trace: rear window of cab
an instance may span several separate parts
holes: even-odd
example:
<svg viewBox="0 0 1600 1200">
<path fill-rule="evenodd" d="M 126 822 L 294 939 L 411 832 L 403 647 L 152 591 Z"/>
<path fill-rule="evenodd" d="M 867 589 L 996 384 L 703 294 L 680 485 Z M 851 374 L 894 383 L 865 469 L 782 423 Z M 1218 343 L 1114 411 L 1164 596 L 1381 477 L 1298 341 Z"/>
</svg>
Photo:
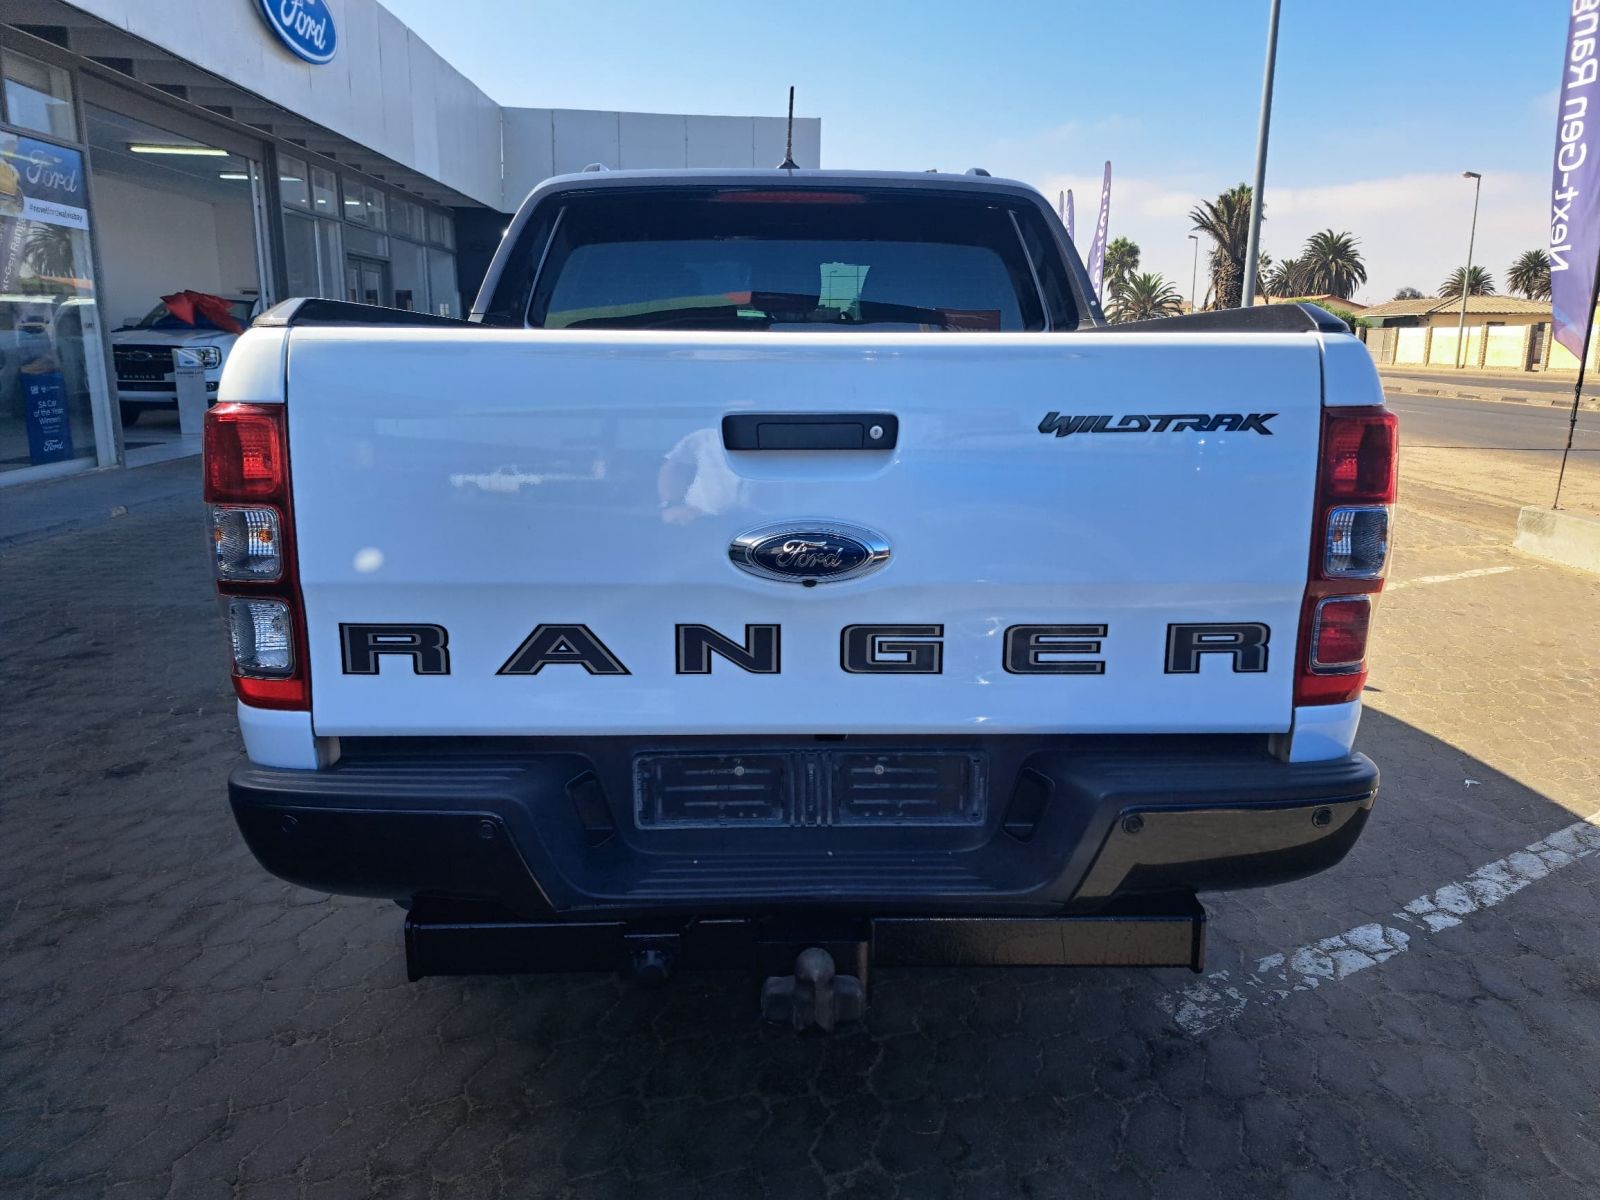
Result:
<svg viewBox="0 0 1600 1200">
<path fill-rule="evenodd" d="M 611 330 L 1022 332 L 1076 326 L 1062 267 L 1036 212 L 964 192 L 674 187 L 665 189 L 566 195 L 545 228 L 530 289 L 525 323 L 534 328 Z"/>
</svg>

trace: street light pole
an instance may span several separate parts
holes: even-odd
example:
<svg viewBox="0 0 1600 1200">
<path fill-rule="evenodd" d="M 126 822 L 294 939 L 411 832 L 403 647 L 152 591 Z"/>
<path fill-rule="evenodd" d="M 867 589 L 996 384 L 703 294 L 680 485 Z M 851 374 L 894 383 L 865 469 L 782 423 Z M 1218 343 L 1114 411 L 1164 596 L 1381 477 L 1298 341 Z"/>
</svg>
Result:
<svg viewBox="0 0 1600 1200">
<path fill-rule="evenodd" d="M 1198 312 L 1197 277 L 1198 253 L 1198 235 L 1190 233 L 1187 237 L 1194 243 L 1193 254 L 1193 261 L 1191 285 L 1191 312 Z"/>
<path fill-rule="evenodd" d="M 1475 180 L 1474 204 L 1466 266 L 1461 283 L 1461 304 L 1458 322 L 1458 334 L 1456 350 L 1456 369 L 1461 369 L 1464 364 L 1464 330 L 1473 253 L 1475 238 L 1475 228 L 1481 190 L 1481 173 L 1470 171 L 1464 171 L 1461 177 Z"/>
<path fill-rule="evenodd" d="M 1259 253 L 1260 226 L 1264 207 L 1264 184 L 1268 146 L 1278 31 L 1281 0 L 1271 0 L 1269 22 L 1267 55 L 1264 75 L 1255 170 L 1252 188 L 1250 220 L 1245 261 L 1241 307 L 1248 309 L 1254 306 L 1256 290 L 1255 286 Z"/>
</svg>

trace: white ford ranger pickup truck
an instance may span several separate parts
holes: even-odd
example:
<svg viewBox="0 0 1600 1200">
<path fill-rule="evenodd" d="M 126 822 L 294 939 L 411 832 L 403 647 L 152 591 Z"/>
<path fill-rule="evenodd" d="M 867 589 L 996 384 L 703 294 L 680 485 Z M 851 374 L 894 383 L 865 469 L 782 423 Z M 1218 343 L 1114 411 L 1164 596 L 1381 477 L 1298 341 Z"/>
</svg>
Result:
<svg viewBox="0 0 1600 1200">
<path fill-rule="evenodd" d="M 1360 835 L 1378 788 L 1373 762 L 1354 752 L 1371 614 L 1387 568 L 1397 429 L 1366 349 L 1326 312 L 1292 305 L 1107 326 L 1051 206 L 1028 186 L 979 175 L 775 171 L 592 172 L 545 182 L 521 206 L 466 322 L 329 301 L 290 301 L 264 314 L 234 348 L 204 432 L 206 497 L 248 762 L 230 776 L 230 802 L 245 839 L 265 869 L 311 889 L 392 899 L 404 906 L 410 975 L 621 969 L 658 981 L 675 969 L 750 966 L 768 1018 L 824 1027 L 860 1014 L 870 965 L 1202 965 L 1204 918 L 1196 893 L 1290 881 L 1336 864 Z"/>
</svg>

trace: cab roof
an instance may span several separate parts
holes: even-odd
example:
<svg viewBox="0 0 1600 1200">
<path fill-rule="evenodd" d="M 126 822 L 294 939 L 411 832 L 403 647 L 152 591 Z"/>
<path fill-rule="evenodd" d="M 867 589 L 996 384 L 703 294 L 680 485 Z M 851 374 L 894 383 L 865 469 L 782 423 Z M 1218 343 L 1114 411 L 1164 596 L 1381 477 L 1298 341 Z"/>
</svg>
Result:
<svg viewBox="0 0 1600 1200">
<path fill-rule="evenodd" d="M 592 170 L 549 177 L 534 189 L 529 199 L 558 191 L 637 187 L 641 185 L 703 187 L 710 185 L 779 187 L 854 186 L 887 186 L 899 189 L 926 189 L 970 191 L 981 194 L 1003 193 L 1023 196 L 1043 204 L 1043 197 L 1034 187 L 1021 181 L 984 175 L 937 171 L 898 171 L 719 168 Z"/>
</svg>

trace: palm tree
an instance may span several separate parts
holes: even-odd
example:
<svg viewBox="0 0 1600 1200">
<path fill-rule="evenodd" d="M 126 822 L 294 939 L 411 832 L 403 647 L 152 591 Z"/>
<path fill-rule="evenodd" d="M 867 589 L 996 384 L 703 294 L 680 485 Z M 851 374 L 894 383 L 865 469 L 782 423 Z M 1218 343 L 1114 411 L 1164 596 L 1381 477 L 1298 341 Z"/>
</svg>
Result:
<svg viewBox="0 0 1600 1200">
<path fill-rule="evenodd" d="M 1307 294 L 1313 290 L 1307 283 L 1306 264 L 1304 258 L 1290 258 L 1272 265 L 1265 278 L 1265 293 L 1279 299 Z"/>
<path fill-rule="evenodd" d="M 1307 292 L 1348 298 L 1358 285 L 1366 283 L 1367 273 L 1362 256 L 1356 248 L 1360 241 L 1351 234 L 1328 229 L 1315 234 L 1308 239 L 1301 260 L 1305 264 Z"/>
<path fill-rule="evenodd" d="M 1141 252 L 1139 245 L 1126 237 L 1120 237 L 1111 241 L 1106 247 L 1104 263 L 1104 286 L 1106 295 L 1114 297 L 1123 281 L 1138 270 Z"/>
<path fill-rule="evenodd" d="M 1118 323 L 1178 315 L 1182 310 L 1182 297 L 1174 286 L 1157 273 L 1135 273 L 1128 276 L 1114 294 L 1109 314 L 1110 321 Z"/>
<path fill-rule="evenodd" d="M 1204 201 L 1190 213 L 1194 229 L 1208 235 L 1214 241 L 1210 256 L 1211 307 L 1219 309 L 1237 308 L 1242 300 L 1243 273 L 1251 210 L 1251 187 L 1245 183 L 1221 193 L 1214 201 Z"/>
<path fill-rule="evenodd" d="M 1495 295 L 1495 286 L 1492 276 L 1480 266 L 1472 266 L 1467 282 L 1467 295 Z M 1438 294 L 1444 298 L 1459 298 L 1462 294 L 1464 268 L 1457 268 L 1440 286 Z"/>
<path fill-rule="evenodd" d="M 36 277 L 46 277 L 57 281 L 71 279 L 75 273 L 75 257 L 70 228 L 41 222 L 30 222 L 22 252 L 24 259 Z"/>
<path fill-rule="evenodd" d="M 1409 300 L 1425 298 L 1424 294 L 1420 289 L 1410 286 L 1403 286 L 1396 291 L 1392 299 L 1397 301 L 1402 300 Z"/>
<path fill-rule="evenodd" d="M 1514 262 L 1507 273 L 1507 283 L 1511 292 L 1521 294 L 1529 300 L 1549 299 L 1551 295 L 1551 262 L 1546 252 L 1540 248 L 1523 252 Z"/>
</svg>

